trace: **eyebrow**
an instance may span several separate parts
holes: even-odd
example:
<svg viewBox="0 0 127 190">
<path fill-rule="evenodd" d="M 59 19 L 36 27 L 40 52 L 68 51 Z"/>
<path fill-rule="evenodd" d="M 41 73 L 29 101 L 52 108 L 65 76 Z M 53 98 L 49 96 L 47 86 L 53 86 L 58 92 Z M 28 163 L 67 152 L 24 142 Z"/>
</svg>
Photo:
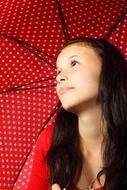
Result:
<svg viewBox="0 0 127 190">
<path fill-rule="evenodd" d="M 78 55 L 73 55 L 68 58 L 69 60 L 75 57 L 78 57 Z M 56 70 L 57 69 L 61 67 L 56 66 Z"/>
<path fill-rule="evenodd" d="M 68 58 L 70 59 L 74 57 L 78 57 L 78 55 L 73 55 Z"/>
</svg>

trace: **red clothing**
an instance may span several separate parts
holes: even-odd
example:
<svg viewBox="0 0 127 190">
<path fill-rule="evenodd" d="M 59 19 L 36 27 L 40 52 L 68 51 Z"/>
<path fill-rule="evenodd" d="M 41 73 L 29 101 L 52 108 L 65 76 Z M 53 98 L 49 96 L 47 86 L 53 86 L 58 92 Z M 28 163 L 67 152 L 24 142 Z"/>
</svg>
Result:
<svg viewBox="0 0 127 190">
<path fill-rule="evenodd" d="M 34 160 L 33 164 L 32 171 L 29 183 L 27 190 L 49 190 L 51 189 L 48 183 L 47 185 L 46 183 L 48 180 L 48 173 L 47 166 L 44 160 L 44 158 L 47 153 L 47 152 L 49 149 L 51 142 L 53 131 L 53 127 L 51 126 L 46 128 L 45 128 L 41 134 L 41 135 L 37 142 L 35 150 Z"/>
<path fill-rule="evenodd" d="M 32 165 L 32 169 L 30 174 L 29 181 L 26 188 L 23 186 L 19 188 L 19 185 L 17 188 L 15 185 L 14 190 L 20 189 L 23 190 L 50 190 L 51 188 L 49 184 L 46 184 L 46 183 L 48 180 L 48 171 L 47 166 L 45 162 L 44 158 L 46 154 L 49 149 L 51 142 L 53 131 L 53 127 L 51 126 L 46 128 L 45 128 L 41 134 L 41 135 L 36 144 L 34 151 L 34 156 Z M 80 190 L 80 189 L 76 187 L 72 190 Z M 103 189 L 99 188 L 95 190 L 101 190 Z"/>
</svg>

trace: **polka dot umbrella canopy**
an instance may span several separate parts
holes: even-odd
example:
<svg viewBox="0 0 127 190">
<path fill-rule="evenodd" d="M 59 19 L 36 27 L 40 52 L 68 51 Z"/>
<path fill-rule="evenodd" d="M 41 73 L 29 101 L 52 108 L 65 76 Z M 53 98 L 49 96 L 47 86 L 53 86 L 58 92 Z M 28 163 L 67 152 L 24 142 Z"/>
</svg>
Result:
<svg viewBox="0 0 127 190">
<path fill-rule="evenodd" d="M 15 179 L 22 165 L 25 161 L 37 138 L 43 128 L 53 124 L 54 120 L 51 116 L 54 115 L 57 108 L 58 99 L 55 90 L 55 61 L 60 48 L 63 43 L 71 38 L 81 36 L 100 38 L 104 38 L 109 40 L 120 48 L 127 59 L 127 16 L 126 12 L 127 8 L 127 0 L 90 0 L 72 0 L 68 1 L 64 0 L 54 0 L 50 1 L 44 0 L 1 0 L 0 3 L 0 81 L 0 189 L 10 190 Z M 24 172 L 30 172 L 30 164 L 26 164 Z M 34 147 L 30 156 L 30 161 L 32 161 L 32 156 L 34 153 Z"/>
</svg>

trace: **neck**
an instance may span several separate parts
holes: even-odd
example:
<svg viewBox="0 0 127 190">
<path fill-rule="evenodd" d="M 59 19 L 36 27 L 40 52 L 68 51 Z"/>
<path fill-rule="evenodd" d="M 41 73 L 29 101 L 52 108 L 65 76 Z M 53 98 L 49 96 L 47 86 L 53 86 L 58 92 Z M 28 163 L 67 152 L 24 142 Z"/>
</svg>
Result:
<svg viewBox="0 0 127 190">
<path fill-rule="evenodd" d="M 86 148 L 90 150 L 95 150 L 94 148 L 98 149 L 98 146 L 100 146 L 103 140 L 103 136 L 102 127 L 105 127 L 103 126 L 102 125 L 102 114 L 100 105 L 97 104 L 92 107 L 88 109 L 83 111 L 84 112 L 79 113 L 78 117 L 79 119 L 79 133 L 81 138 L 81 142 L 84 147 L 85 145 L 85 150 Z"/>
<path fill-rule="evenodd" d="M 82 170 L 81 177 L 79 182 L 78 185 L 83 189 L 89 186 L 94 180 L 94 187 L 98 187 L 99 185 L 97 180 L 95 180 L 98 172 L 100 171 L 102 166 L 103 166 L 103 148 L 104 130 L 101 129 L 105 127 L 104 125 L 105 125 L 102 121 L 102 115 L 101 106 L 97 104 L 93 106 L 86 110 L 86 109 L 78 114 L 79 124 L 79 132 L 81 139 L 81 146 L 84 157 L 84 164 Z M 104 176 L 102 176 L 101 179 L 101 183 L 104 184 Z M 84 176 L 86 176 L 85 179 L 85 186 L 84 183 Z"/>
</svg>

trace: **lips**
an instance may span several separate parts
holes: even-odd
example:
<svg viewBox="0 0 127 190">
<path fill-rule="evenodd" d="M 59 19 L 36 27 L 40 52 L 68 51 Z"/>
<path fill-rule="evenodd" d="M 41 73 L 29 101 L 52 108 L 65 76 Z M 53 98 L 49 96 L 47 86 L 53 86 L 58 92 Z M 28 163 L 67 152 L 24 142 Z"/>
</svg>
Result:
<svg viewBox="0 0 127 190">
<path fill-rule="evenodd" d="M 61 95 L 73 89 L 74 89 L 74 87 L 70 87 L 64 86 L 65 87 L 60 87 L 58 91 L 59 95 Z"/>
</svg>

